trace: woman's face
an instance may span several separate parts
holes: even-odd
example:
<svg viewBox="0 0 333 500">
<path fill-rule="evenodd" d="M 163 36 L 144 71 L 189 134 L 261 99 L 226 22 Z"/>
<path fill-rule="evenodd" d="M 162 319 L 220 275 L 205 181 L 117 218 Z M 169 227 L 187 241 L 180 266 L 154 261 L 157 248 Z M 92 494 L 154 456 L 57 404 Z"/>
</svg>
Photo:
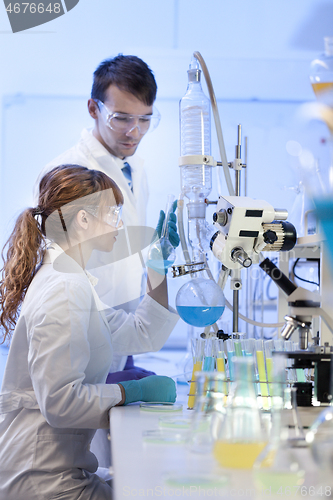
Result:
<svg viewBox="0 0 333 500">
<path fill-rule="evenodd" d="M 111 252 L 116 241 L 119 229 L 122 227 L 121 212 L 121 206 L 109 206 L 101 207 L 98 214 L 92 215 L 87 209 L 87 216 L 90 220 L 89 240 L 91 240 L 93 249 L 105 252 Z"/>
</svg>

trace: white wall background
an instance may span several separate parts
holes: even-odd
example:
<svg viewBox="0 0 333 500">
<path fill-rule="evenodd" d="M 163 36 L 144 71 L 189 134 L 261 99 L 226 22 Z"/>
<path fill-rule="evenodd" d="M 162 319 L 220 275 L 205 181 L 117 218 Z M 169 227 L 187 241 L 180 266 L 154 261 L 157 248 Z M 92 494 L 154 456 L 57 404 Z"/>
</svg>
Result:
<svg viewBox="0 0 333 500">
<path fill-rule="evenodd" d="M 77 141 L 82 127 L 92 124 L 85 106 L 90 92 L 93 71 L 102 60 L 120 53 L 137 55 L 145 60 L 153 70 L 159 87 L 157 105 L 162 115 L 162 121 L 157 131 L 143 140 L 138 153 L 145 158 L 151 191 L 148 224 L 155 226 L 158 210 L 162 208 L 168 193 L 178 194 L 180 188 L 178 163 L 179 149 L 178 103 L 186 89 L 188 65 L 193 51 L 200 50 L 209 69 L 217 97 L 228 158 L 233 159 L 238 123 L 242 124 L 243 132 L 248 138 L 248 196 L 264 198 L 275 206 L 291 209 L 296 194 L 288 188 L 297 183 L 289 164 L 286 143 L 290 137 L 289 125 L 295 111 L 302 102 L 314 99 L 308 79 L 309 62 L 323 49 L 323 36 L 333 35 L 333 0 L 327 0 L 197 0 L 80 0 L 79 4 L 68 13 L 52 22 L 24 32 L 12 34 L 4 7 L 0 5 L 0 50 L 1 56 L 0 97 L 1 105 L 0 136 L 1 140 L 0 231 L 2 243 L 13 219 L 22 208 L 30 204 L 33 183 L 42 166 Z M 174 344 L 186 335 L 186 325 L 180 324 L 174 336 Z M 216 137 L 213 127 L 212 154 L 219 159 Z M 182 283 L 174 279 L 170 285 L 173 298 Z M 217 197 L 215 188 L 211 198 Z"/>
</svg>

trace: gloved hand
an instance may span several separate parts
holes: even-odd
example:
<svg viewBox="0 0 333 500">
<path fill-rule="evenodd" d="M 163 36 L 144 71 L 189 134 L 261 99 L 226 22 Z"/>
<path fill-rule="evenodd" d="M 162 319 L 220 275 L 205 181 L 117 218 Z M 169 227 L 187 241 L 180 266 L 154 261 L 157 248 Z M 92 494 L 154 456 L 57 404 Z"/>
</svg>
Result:
<svg viewBox="0 0 333 500">
<path fill-rule="evenodd" d="M 106 384 L 115 384 L 123 381 L 134 380 L 139 380 L 143 378 L 148 376 L 155 375 L 155 373 L 144 369 L 139 367 L 134 366 L 133 368 L 111 373 L 109 373 L 106 380 Z"/>
<path fill-rule="evenodd" d="M 129 372 L 133 375 L 132 379 L 139 379 L 152 375 L 156 375 L 156 373 L 134 365 L 134 360 L 132 354 L 127 357 L 126 363 L 123 369 L 124 371 Z M 125 380 L 130 380 L 129 376 L 128 378 L 124 379 Z"/>
<path fill-rule="evenodd" d="M 175 200 L 173 204 L 168 223 L 169 235 L 169 240 L 173 247 L 177 248 L 180 242 L 179 236 L 177 232 L 177 224 L 176 226 L 177 218 L 174 212 L 177 207 L 177 200 Z M 161 236 L 163 225 L 165 218 L 165 214 L 163 210 L 161 210 L 157 226 L 156 227 L 156 232 L 159 239 Z"/>
<path fill-rule="evenodd" d="M 120 371 L 109 373 L 106 380 L 106 384 L 116 384 L 123 381 L 132 380 L 138 380 L 147 376 L 156 375 L 154 372 L 145 369 L 134 365 L 133 356 L 129 355 L 127 358 L 126 363 L 122 371 Z"/>
<path fill-rule="evenodd" d="M 124 406 L 132 402 L 142 401 L 147 402 L 159 402 L 174 403 L 176 399 L 176 389 L 175 382 L 170 377 L 153 375 L 137 380 L 131 380 L 120 382 L 125 391 L 125 399 Z"/>
</svg>

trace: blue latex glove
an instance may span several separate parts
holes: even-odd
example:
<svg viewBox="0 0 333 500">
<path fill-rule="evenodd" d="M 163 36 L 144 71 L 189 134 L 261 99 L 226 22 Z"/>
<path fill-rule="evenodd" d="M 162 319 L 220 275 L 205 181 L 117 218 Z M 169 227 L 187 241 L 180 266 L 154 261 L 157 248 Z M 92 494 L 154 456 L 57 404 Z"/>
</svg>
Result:
<svg viewBox="0 0 333 500">
<path fill-rule="evenodd" d="M 177 230 L 177 223 L 176 225 L 177 219 L 175 213 L 174 213 L 177 207 L 177 200 L 175 200 L 173 204 L 168 223 L 169 235 L 169 240 L 173 247 L 177 248 L 180 242 L 180 239 Z M 156 227 L 156 233 L 160 239 L 161 236 L 163 225 L 165 218 L 165 214 L 163 210 L 161 210 L 157 226 Z"/>
<path fill-rule="evenodd" d="M 170 377 L 153 375 L 137 380 L 131 380 L 120 382 L 125 391 L 125 401 L 124 405 L 134 402 L 140 401 L 149 402 L 161 402 L 174 403 L 176 399 L 176 389 L 175 382 Z"/>
</svg>

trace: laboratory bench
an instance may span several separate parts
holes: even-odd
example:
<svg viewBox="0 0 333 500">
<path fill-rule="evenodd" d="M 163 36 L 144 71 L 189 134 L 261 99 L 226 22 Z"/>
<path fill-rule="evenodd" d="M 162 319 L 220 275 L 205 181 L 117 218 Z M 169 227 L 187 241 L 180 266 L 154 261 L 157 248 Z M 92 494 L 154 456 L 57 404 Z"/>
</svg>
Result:
<svg viewBox="0 0 333 500">
<path fill-rule="evenodd" d="M 183 405 L 181 411 L 149 411 L 143 408 L 137 403 L 126 406 L 115 407 L 110 410 L 110 423 L 114 500 L 137 497 L 189 497 L 193 498 L 222 497 L 226 499 L 245 498 L 261 499 L 265 497 L 274 498 L 273 494 L 262 492 L 258 493 L 255 489 L 251 470 L 233 469 L 223 469 L 215 460 L 212 453 L 194 453 L 182 439 L 178 442 L 163 442 L 144 435 L 149 431 L 159 431 L 160 418 L 181 415 L 188 418 L 193 414 L 193 410 L 187 410 L 187 401 L 188 385 L 177 385 L 177 403 Z M 325 494 L 320 495 L 319 485 L 321 485 L 318 468 L 313 461 L 309 448 L 305 447 L 294 448 L 306 472 L 306 476 L 302 491 L 299 489 L 299 497 L 325 498 Z M 287 489 L 275 498 L 282 500 L 286 498 L 298 498 Z"/>
</svg>

